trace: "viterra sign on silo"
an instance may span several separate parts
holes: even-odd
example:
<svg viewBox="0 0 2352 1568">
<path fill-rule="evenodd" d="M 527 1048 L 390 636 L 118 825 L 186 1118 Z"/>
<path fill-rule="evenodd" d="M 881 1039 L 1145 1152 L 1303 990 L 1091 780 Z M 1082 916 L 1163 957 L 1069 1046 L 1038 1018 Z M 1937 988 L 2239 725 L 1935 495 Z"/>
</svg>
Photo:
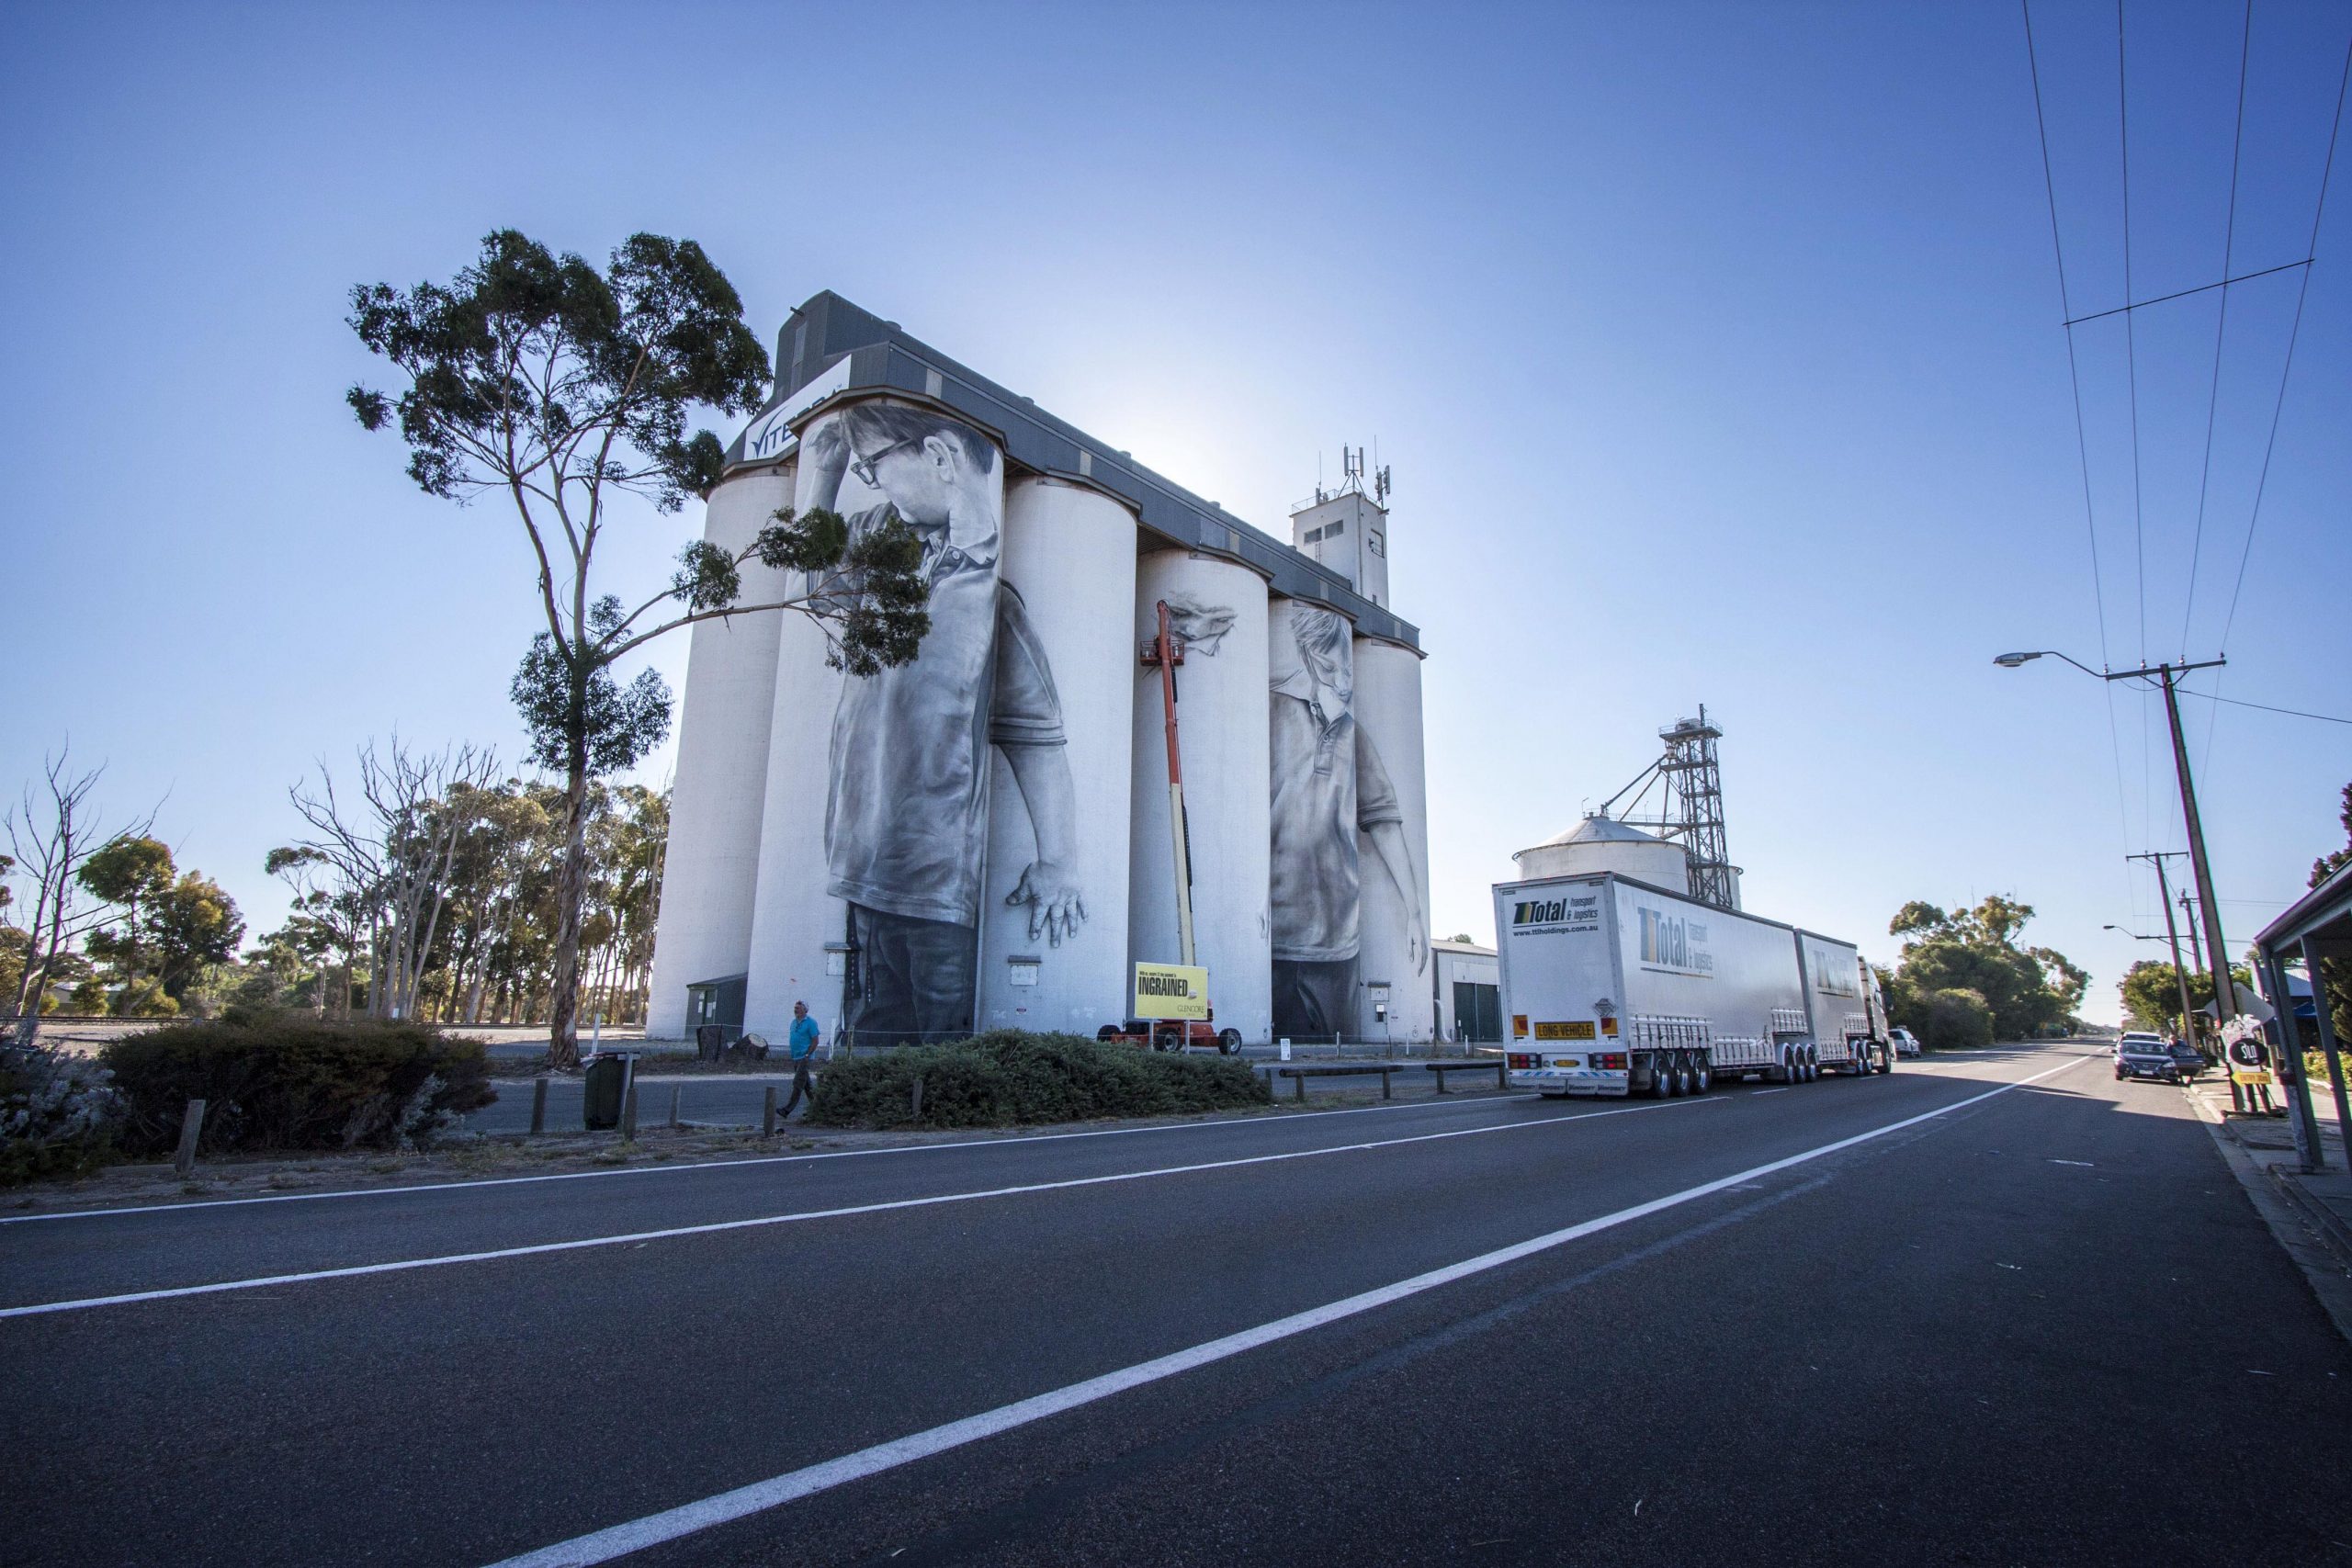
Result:
<svg viewBox="0 0 2352 1568">
<path fill-rule="evenodd" d="M 1129 1016 L 1135 965 L 1181 961 L 1159 673 L 1137 660 L 1165 603 L 1185 655 L 1177 680 L 1196 963 L 1206 968 L 1216 1024 L 1258 1043 L 1276 1036 L 1427 1040 L 1432 1025 L 1419 634 L 1387 607 L 1387 512 L 1357 483 L 1299 508 L 1287 544 L 1262 534 L 830 292 L 797 310 L 779 337 L 777 398 L 739 435 L 707 505 L 705 537 L 740 550 L 780 507 L 834 509 L 860 530 L 900 519 L 924 540 L 931 626 L 912 661 L 861 678 L 827 668 L 824 631 L 801 615 L 775 612 L 700 625 L 692 634 L 648 1032 L 666 1038 L 709 1021 L 782 1039 L 796 1003 L 862 1044 L 954 1038 L 1001 1027 L 1091 1033 Z M 789 600 L 805 583 L 747 565 L 747 600 Z"/>
</svg>

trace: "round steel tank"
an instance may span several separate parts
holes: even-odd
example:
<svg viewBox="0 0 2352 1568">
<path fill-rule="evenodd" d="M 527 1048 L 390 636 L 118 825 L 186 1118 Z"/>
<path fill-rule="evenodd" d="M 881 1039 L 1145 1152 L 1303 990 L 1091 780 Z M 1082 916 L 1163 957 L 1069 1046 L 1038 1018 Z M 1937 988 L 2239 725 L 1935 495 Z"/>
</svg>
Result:
<svg viewBox="0 0 2352 1568">
<path fill-rule="evenodd" d="M 1594 816 L 1546 841 L 1514 853 L 1519 875 L 1525 878 L 1613 873 L 1677 893 L 1688 889 L 1688 857 L 1682 847 L 1610 818 Z"/>
<path fill-rule="evenodd" d="M 1435 1008 L 1430 946 L 1430 906 L 1420 659 L 1418 651 L 1374 637 L 1354 638 L 1354 712 L 1368 758 L 1375 759 L 1394 797 L 1396 820 L 1390 824 L 1367 784 L 1374 772 L 1368 761 L 1359 763 L 1360 851 L 1362 891 L 1360 967 L 1363 988 L 1358 1027 L 1365 1040 L 1419 1043 L 1433 1038 Z M 1383 1001 L 1388 1010 L 1385 1021 L 1376 1015 Z"/>
<path fill-rule="evenodd" d="M 685 694 L 681 705 L 677 754 L 647 1020 L 649 1037 L 675 1038 L 684 1031 L 688 985 L 746 973 L 749 962 L 782 613 L 771 612 L 699 623 L 691 629 Z M 793 494 L 792 464 L 733 473 L 710 492 L 703 538 L 729 553 L 743 549 Z M 782 598 L 788 575 L 751 562 L 742 567 L 741 604 L 756 604 Z"/>
<path fill-rule="evenodd" d="M 1123 503 L 1092 488 L 1045 476 L 1015 480 L 1005 496 L 994 699 L 988 724 L 989 812 L 985 870 L 979 895 L 978 1028 L 1069 1032 L 1089 1036 L 1124 1012 L 1129 873 L 1130 720 L 1136 660 L 1124 608 L 1132 599 L 1136 568 L 1136 519 Z"/>
<path fill-rule="evenodd" d="M 1136 663 L 1134 650 L 1159 634 L 1158 604 L 1170 607 L 1171 630 L 1185 642 L 1183 662 L 1176 668 L 1180 750 L 1189 834 L 1195 961 L 1207 968 L 1216 1024 L 1238 1030 L 1250 1043 L 1272 1038 L 1268 701 L 1269 601 L 1264 580 L 1246 567 L 1185 550 L 1166 548 L 1144 556 L 1137 570 L 1130 663 L 1134 666 L 1131 773 L 1133 797 L 1126 955 L 1133 961 L 1176 963 L 1181 954 L 1162 690 L 1159 671 Z"/>
</svg>

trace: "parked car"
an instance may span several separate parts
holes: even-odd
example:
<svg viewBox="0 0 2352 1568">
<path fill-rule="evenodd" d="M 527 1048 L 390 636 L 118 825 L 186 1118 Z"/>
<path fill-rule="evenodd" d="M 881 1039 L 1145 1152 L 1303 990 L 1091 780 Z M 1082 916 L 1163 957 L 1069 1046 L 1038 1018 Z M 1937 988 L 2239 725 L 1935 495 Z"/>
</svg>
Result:
<svg viewBox="0 0 2352 1568">
<path fill-rule="evenodd" d="M 1921 1054 L 1921 1047 L 1918 1041 L 1906 1028 L 1895 1027 L 1889 1030 L 1889 1037 L 1898 1057 L 1918 1057 Z"/>
<path fill-rule="evenodd" d="M 2175 1038 L 2167 1042 L 2167 1048 L 2179 1069 L 2183 1081 L 2193 1082 L 2212 1065 L 2197 1046 Z"/>
<path fill-rule="evenodd" d="M 2119 1081 L 2129 1078 L 2150 1079 L 2177 1084 L 2182 1081 L 2182 1067 L 2173 1055 L 2168 1043 L 2159 1036 L 2135 1033 L 2123 1035 L 2119 1041 L 2115 1053 L 2115 1077 Z"/>
</svg>

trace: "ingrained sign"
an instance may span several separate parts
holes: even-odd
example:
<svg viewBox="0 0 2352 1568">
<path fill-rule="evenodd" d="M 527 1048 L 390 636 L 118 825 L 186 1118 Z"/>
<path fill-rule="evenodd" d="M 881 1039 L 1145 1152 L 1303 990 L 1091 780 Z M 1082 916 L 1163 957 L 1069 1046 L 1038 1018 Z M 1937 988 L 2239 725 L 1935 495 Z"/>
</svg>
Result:
<svg viewBox="0 0 2352 1568">
<path fill-rule="evenodd" d="M 1144 1020 L 1206 1021 L 1209 1017 L 1207 973 L 1205 966 L 1169 964 L 1137 962 L 1135 965 L 1133 1017 Z"/>
</svg>

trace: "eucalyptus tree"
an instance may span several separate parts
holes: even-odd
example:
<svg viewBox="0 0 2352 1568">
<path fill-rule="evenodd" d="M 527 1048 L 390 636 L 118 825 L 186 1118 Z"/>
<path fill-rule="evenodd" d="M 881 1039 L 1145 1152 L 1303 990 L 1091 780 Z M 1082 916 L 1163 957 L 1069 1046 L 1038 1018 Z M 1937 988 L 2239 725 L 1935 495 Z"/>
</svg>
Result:
<svg viewBox="0 0 2352 1568">
<path fill-rule="evenodd" d="M 589 862 L 583 840 L 589 780 L 632 766 L 668 733 L 670 694 L 650 669 L 623 686 L 613 669 L 652 638 L 700 620 L 786 609 L 828 624 L 830 659 L 857 674 L 910 660 L 928 624 L 920 542 L 901 525 L 858 536 L 832 511 L 779 512 L 741 551 L 690 541 L 669 584 L 631 608 L 595 581 L 594 555 L 617 503 L 632 497 L 666 514 L 718 483 L 724 450 L 715 434 L 687 429 L 693 408 L 746 416 L 759 408 L 771 374 L 765 351 L 743 322 L 738 294 L 696 243 L 639 233 L 621 243 L 605 272 L 510 230 L 493 232 L 452 283 L 355 288 L 349 325 L 407 379 L 397 397 L 355 386 L 347 401 L 368 430 L 396 424 L 410 451 L 409 474 L 430 495 L 461 502 L 494 494 L 511 504 L 534 555 L 544 629 L 537 634 L 510 688 L 532 737 L 534 760 L 564 778 L 563 841 L 551 985 L 550 1057 L 557 1066 L 575 1064 L 580 924 Z M 751 562 L 805 574 L 799 594 L 745 604 L 741 569 Z"/>
<path fill-rule="evenodd" d="M 86 884 L 83 874 L 93 860 L 121 841 L 144 839 L 153 824 L 153 812 L 115 828 L 105 826 L 93 797 L 104 768 L 75 773 L 66 750 L 46 759 L 41 784 L 26 787 L 17 805 L 0 820 L 0 837 L 6 840 L 6 870 L 32 894 L 13 1001 L 17 1017 L 15 1044 L 25 1050 L 35 1045 L 43 1002 L 51 983 L 87 969 L 78 949 L 83 939 L 118 915 L 121 907 Z"/>
</svg>

